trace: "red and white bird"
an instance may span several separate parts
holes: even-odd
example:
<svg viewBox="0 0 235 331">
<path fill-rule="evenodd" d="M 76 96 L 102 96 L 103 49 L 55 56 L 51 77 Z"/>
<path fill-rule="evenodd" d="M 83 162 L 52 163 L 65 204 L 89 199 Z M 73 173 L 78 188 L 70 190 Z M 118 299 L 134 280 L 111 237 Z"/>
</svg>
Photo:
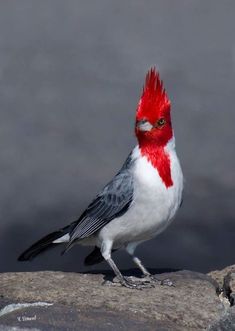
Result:
<svg viewBox="0 0 235 331">
<path fill-rule="evenodd" d="M 125 248 L 132 257 L 136 265 L 140 268 L 144 275 L 150 277 L 150 274 L 133 252 L 139 244 L 156 236 L 164 230 L 171 222 L 181 203 L 183 186 L 183 176 L 180 164 L 175 149 L 175 140 L 172 126 L 170 109 L 171 105 L 159 76 L 155 69 L 151 69 L 147 74 L 144 88 L 136 112 L 135 132 L 138 143 L 129 155 L 121 169 L 114 177 L 97 195 L 78 219 L 65 227 L 46 236 L 34 244 L 19 257 L 19 261 L 30 260 L 43 251 L 57 245 L 66 243 L 65 251 L 75 244 L 93 246 L 94 250 L 85 258 L 85 265 L 91 265 L 106 260 L 120 281 L 122 285 L 132 288 L 140 288 L 144 283 L 132 281 L 122 275 L 111 257 L 111 253 L 121 248 Z"/>
</svg>

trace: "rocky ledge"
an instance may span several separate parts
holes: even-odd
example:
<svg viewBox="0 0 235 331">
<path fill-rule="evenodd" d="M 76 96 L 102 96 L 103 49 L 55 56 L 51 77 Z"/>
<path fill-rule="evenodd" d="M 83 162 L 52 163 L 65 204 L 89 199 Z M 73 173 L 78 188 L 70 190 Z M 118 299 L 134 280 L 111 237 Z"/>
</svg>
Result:
<svg viewBox="0 0 235 331">
<path fill-rule="evenodd" d="M 142 330 L 175 331 L 192 330 L 235 330 L 235 310 L 233 305 L 235 297 L 235 265 L 222 270 L 212 272 L 207 275 L 189 271 L 179 271 L 157 274 L 158 279 L 170 279 L 174 286 L 157 285 L 153 288 L 148 288 L 141 290 L 135 290 L 122 287 L 117 283 L 112 286 L 111 279 L 111 274 L 106 273 L 94 274 L 82 274 L 46 271 L 42 272 L 14 273 L 0 273 L 0 330 L 41 330 L 45 331 L 52 330 L 64 331 L 79 330 Z"/>
</svg>

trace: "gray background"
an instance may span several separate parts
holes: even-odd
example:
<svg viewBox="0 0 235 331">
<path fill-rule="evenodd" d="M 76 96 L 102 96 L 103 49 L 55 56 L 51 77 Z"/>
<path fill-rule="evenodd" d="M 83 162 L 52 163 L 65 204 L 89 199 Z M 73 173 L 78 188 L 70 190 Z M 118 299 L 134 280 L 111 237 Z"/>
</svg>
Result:
<svg viewBox="0 0 235 331">
<path fill-rule="evenodd" d="M 172 112 L 178 152 L 185 175 L 184 203 L 173 224 L 162 235 L 138 248 L 139 254 L 150 268 L 184 268 L 203 271 L 222 267 L 235 262 L 234 250 L 235 234 L 235 182 L 234 137 L 235 115 L 234 103 L 235 87 L 235 1 L 180 0 L 140 1 L 20 1 L 0 1 L 0 221 L 0 271 L 52 269 L 77 271 L 86 270 L 83 266 L 83 259 L 87 250 L 78 246 L 61 258 L 59 249 L 49 252 L 30 263 L 21 263 L 16 261 L 17 256 L 28 246 L 45 234 L 75 219 L 99 190 L 116 172 L 135 143 L 133 130 L 135 111 L 146 72 L 151 65 L 157 65 L 172 102 Z M 132 267 L 131 261 L 124 252 L 116 253 L 116 262 L 123 268 Z M 100 268 L 107 268 L 104 263 Z"/>
</svg>

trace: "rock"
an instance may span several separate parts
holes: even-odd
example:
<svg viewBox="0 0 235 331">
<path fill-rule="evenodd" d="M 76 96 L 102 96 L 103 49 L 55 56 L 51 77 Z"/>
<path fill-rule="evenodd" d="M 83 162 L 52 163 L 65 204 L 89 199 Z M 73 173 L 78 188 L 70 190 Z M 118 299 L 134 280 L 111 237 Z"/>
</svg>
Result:
<svg viewBox="0 0 235 331">
<path fill-rule="evenodd" d="M 229 266 L 222 270 L 218 270 L 210 272 L 208 275 L 214 279 L 215 280 L 216 280 L 219 285 L 224 296 L 225 297 L 229 300 L 230 304 L 233 306 L 235 302 L 235 265 L 231 265 L 233 266 Z"/>
<path fill-rule="evenodd" d="M 27 329 L 34 330 L 135 330 L 177 330 L 200 330 L 215 324 L 225 316 L 227 310 L 216 293 L 217 283 L 208 276 L 196 272 L 182 271 L 160 274 L 159 279 L 169 278 L 173 281 L 174 287 L 156 285 L 153 289 L 135 290 L 122 287 L 118 284 L 111 285 L 110 274 L 82 274 L 46 271 L 45 272 L 11 273 L 0 274 L 1 289 L 0 294 L 0 325 L 13 327 L 17 330 Z"/>
<path fill-rule="evenodd" d="M 224 305 L 226 311 L 224 315 L 214 324 L 210 326 L 210 331 L 231 331 L 235 330 L 235 274 L 235 264 L 227 267 L 222 270 L 211 271 L 208 275 L 218 282 L 219 286 L 220 286 L 221 290 L 220 298 Z"/>
<path fill-rule="evenodd" d="M 208 275 L 215 280 L 216 280 L 219 285 L 220 288 L 223 288 L 224 284 L 224 279 L 226 276 L 227 275 L 232 272 L 235 272 L 235 265 L 230 265 L 232 266 L 227 266 L 227 267 L 221 270 L 217 270 L 209 272 Z"/>
<path fill-rule="evenodd" d="M 220 319 L 214 324 L 210 326 L 209 331 L 234 331 L 235 329 L 235 307 L 232 307 L 228 309 L 222 317 L 221 319 Z"/>
<path fill-rule="evenodd" d="M 235 299 L 235 272 L 231 271 L 224 277 L 224 286 L 223 284 L 225 295 L 229 298 L 231 305 L 234 305 Z"/>
</svg>

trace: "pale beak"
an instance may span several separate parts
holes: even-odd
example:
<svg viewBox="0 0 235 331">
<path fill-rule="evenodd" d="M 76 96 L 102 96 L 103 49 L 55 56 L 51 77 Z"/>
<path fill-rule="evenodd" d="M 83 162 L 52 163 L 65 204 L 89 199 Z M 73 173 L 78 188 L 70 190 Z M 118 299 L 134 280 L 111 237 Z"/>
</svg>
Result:
<svg viewBox="0 0 235 331">
<path fill-rule="evenodd" d="M 149 122 L 146 120 L 142 120 L 138 121 L 136 125 L 139 130 L 142 131 L 151 131 L 153 127 L 153 125 Z"/>
</svg>

